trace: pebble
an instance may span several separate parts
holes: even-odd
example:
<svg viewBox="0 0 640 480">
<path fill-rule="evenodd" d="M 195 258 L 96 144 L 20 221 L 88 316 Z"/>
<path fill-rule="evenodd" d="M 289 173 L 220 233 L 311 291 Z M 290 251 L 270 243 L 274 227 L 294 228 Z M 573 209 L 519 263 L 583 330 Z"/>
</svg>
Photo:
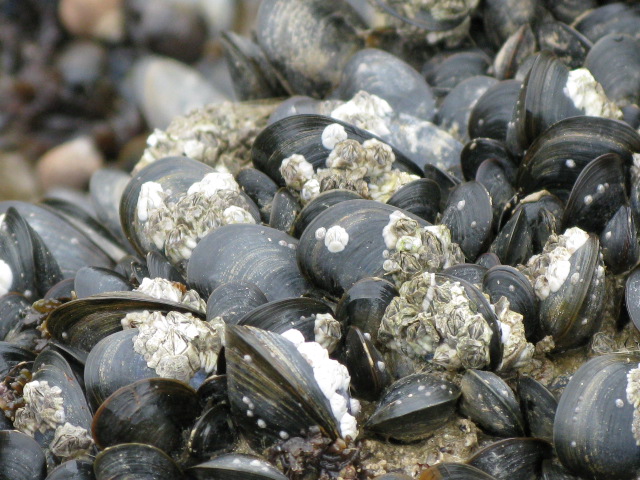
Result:
<svg viewBox="0 0 640 480">
<path fill-rule="evenodd" d="M 112 42 L 120 41 L 124 34 L 123 0 L 60 0 L 58 7 L 58 12 L 61 23 L 69 33 L 82 37 L 89 37 Z"/>
<path fill-rule="evenodd" d="M 92 174 L 103 166 L 104 160 L 102 153 L 97 149 L 92 139 L 86 135 L 63 143 L 53 148 L 40 157 L 36 164 L 37 177 L 42 187 L 45 191 L 55 187 L 86 188 Z"/>
</svg>

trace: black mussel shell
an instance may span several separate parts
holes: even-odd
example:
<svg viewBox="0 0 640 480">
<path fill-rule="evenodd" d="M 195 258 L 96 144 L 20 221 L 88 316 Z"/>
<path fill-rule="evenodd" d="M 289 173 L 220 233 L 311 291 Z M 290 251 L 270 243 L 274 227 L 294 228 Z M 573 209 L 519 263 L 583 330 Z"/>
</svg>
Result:
<svg viewBox="0 0 640 480">
<path fill-rule="evenodd" d="M 381 276 L 385 273 L 383 267 L 384 258 L 383 253 L 387 249 L 382 233 L 383 229 L 389 222 L 389 215 L 401 209 L 392 206 L 369 200 L 351 200 L 339 203 L 325 210 L 310 223 L 301 236 L 297 251 L 297 257 L 300 270 L 319 287 L 335 294 L 341 294 L 360 280 L 367 277 Z M 340 228 L 347 232 L 348 240 L 341 251 L 330 251 L 326 239 L 320 238 L 316 231 L 323 229 L 328 232 L 332 228 Z M 409 212 L 403 212 L 409 217 L 417 221 L 420 225 L 426 226 L 427 222 Z"/>
<path fill-rule="evenodd" d="M 144 262 L 138 257 L 131 255 L 127 255 L 121 259 L 114 267 L 114 271 L 120 274 L 129 280 L 129 282 L 135 285 L 140 285 L 145 278 L 152 278 L 146 262 Z"/>
<path fill-rule="evenodd" d="M 325 167 L 325 163 L 330 151 L 323 146 L 321 139 L 322 134 L 327 125 L 338 124 L 343 126 L 349 139 L 353 139 L 361 142 L 373 138 L 379 138 L 371 133 L 344 122 L 327 116 L 303 114 L 284 118 L 271 124 L 258 135 L 254 142 L 251 155 L 254 165 L 259 169 L 264 172 L 280 186 L 286 186 L 280 171 L 281 161 L 293 154 L 302 154 L 308 162 L 316 168 Z M 417 175 L 421 175 L 418 166 L 399 151 L 391 146 L 396 159 L 393 167 L 405 170 Z"/>
<path fill-rule="evenodd" d="M 537 50 L 537 45 L 536 38 L 529 24 L 528 23 L 521 26 L 507 38 L 496 55 L 493 64 L 493 70 L 496 77 L 501 80 L 514 78 L 520 64 Z"/>
<path fill-rule="evenodd" d="M 489 269 L 486 273 L 482 283 L 483 289 L 490 297 L 491 303 L 496 303 L 501 297 L 505 297 L 509 302 L 509 308 L 513 311 L 522 314 L 526 338 L 532 342 L 538 341 L 541 337 L 540 328 L 538 318 L 538 300 L 532 285 L 528 279 L 521 272 L 510 266 L 497 265 Z"/>
<path fill-rule="evenodd" d="M 197 480 L 285 480 L 288 478 L 284 475 L 272 465 L 260 457 L 243 454 L 227 454 L 213 458 L 205 462 L 186 469 L 190 477 Z"/>
<path fill-rule="evenodd" d="M 460 404 L 460 410 L 462 414 L 468 417 L 477 424 L 485 431 L 493 435 L 504 437 L 516 437 L 525 435 L 525 422 L 517 398 L 509 386 L 499 377 L 491 372 L 468 369 L 463 376 L 460 386 L 462 396 Z"/>
<path fill-rule="evenodd" d="M 640 267 L 637 266 L 627 278 L 625 288 L 625 302 L 628 315 L 638 330 L 640 330 Z"/>
<path fill-rule="evenodd" d="M 430 164 L 424 164 L 424 177 L 432 180 L 437 184 L 440 189 L 440 209 L 443 210 L 447 205 L 448 198 L 452 189 L 461 183 L 459 179 L 434 165 Z"/>
<path fill-rule="evenodd" d="M 0 297 L 0 339 L 5 339 L 8 333 L 15 329 L 19 329 L 22 324 L 22 320 L 25 314 L 31 307 L 32 303 L 22 294 L 15 292 L 10 292 Z"/>
<path fill-rule="evenodd" d="M 493 214 L 493 218 L 492 225 L 497 225 L 503 212 L 508 206 L 514 196 L 515 191 L 510 181 L 508 171 L 511 170 L 511 165 L 507 164 L 505 169 L 505 164 L 497 159 L 486 159 L 479 165 L 475 176 L 475 180 L 486 188 L 491 198 L 491 203 Z"/>
<path fill-rule="evenodd" d="M 168 261 L 166 257 L 159 252 L 153 251 L 147 254 L 146 261 L 148 272 L 147 277 L 152 279 L 159 278 L 163 278 L 170 281 L 180 283 L 184 285 L 186 282 L 181 273 Z M 140 281 L 137 283 L 141 283 L 141 279 Z"/>
<path fill-rule="evenodd" d="M 236 427 L 233 423 L 231 413 L 228 405 L 224 404 L 218 404 L 206 410 L 196 421 L 190 433 L 187 443 L 187 448 L 190 458 L 202 461 L 211 458 L 213 455 L 233 450 L 234 449 L 239 437 Z"/>
<path fill-rule="evenodd" d="M 574 69 L 582 67 L 585 59 L 592 47 L 592 42 L 581 34 L 575 29 L 564 23 L 556 21 L 546 22 L 539 26 L 536 33 L 538 38 L 539 50 L 551 52 L 570 69 Z M 547 2 L 550 3 L 563 3 L 561 2 Z"/>
<path fill-rule="evenodd" d="M 500 230 L 491 245 L 489 251 L 496 254 L 499 258 L 502 264 L 514 266 L 526 263 L 533 253 L 533 234 L 525 209 L 519 209 L 507 222 Z"/>
<path fill-rule="evenodd" d="M 210 408 L 215 405 L 223 403 L 228 403 L 227 381 L 226 374 L 220 374 L 216 375 L 211 375 L 204 380 L 198 388 L 197 392 L 202 403 L 204 404 L 206 408 Z"/>
<path fill-rule="evenodd" d="M 487 270 L 487 268 L 479 264 L 463 263 L 462 264 L 454 265 L 443 270 L 442 273 L 468 282 L 475 285 L 481 285 L 485 274 Z"/>
<path fill-rule="evenodd" d="M 485 32 L 488 38 L 495 48 L 499 48 L 507 39 L 511 35 L 522 25 L 528 23 L 534 25 L 544 19 L 546 14 L 543 3 L 535 0 L 487 0 L 484 4 L 482 14 Z"/>
<path fill-rule="evenodd" d="M 447 55 L 445 59 L 439 60 L 435 56 L 423 66 L 422 72 L 426 79 L 433 88 L 434 92 L 439 96 L 444 96 L 464 80 L 473 76 L 480 75 L 486 75 L 490 66 L 490 59 L 485 53 L 478 50 L 471 50 Z"/>
<path fill-rule="evenodd" d="M 541 473 L 540 480 L 580 480 L 581 477 L 578 477 L 570 474 L 565 468 L 558 464 L 553 463 L 552 460 L 548 459 L 543 461 L 542 465 L 542 469 Z"/>
<path fill-rule="evenodd" d="M 585 12 L 575 19 L 574 26 L 578 31 L 595 43 L 600 39 L 606 35 L 615 33 L 622 34 L 636 35 L 640 26 L 640 8 L 636 5 L 632 3 L 614 2 Z"/>
<path fill-rule="evenodd" d="M 553 425 L 558 402 L 551 392 L 539 382 L 530 377 L 523 376 L 518 379 L 518 396 L 520 400 L 520 405 L 526 421 L 527 431 L 528 435 L 534 437 L 543 439 L 549 442 L 553 442 Z"/>
<path fill-rule="evenodd" d="M 336 306 L 335 317 L 342 324 L 356 327 L 369 336 L 375 345 L 379 326 L 382 318 L 387 307 L 393 298 L 399 295 L 397 288 L 390 282 L 382 278 L 372 277 L 361 279 L 345 292 Z"/>
<path fill-rule="evenodd" d="M 40 446 L 33 438 L 23 433 L 12 430 L 4 430 L 0 432 L 0 472 L 2 472 L 2 477 L 8 480 L 43 480 L 47 474 L 47 466 L 45 456 Z"/>
<path fill-rule="evenodd" d="M 628 166 L 631 162 L 631 153 L 640 151 L 640 135 L 625 123 L 601 117 L 579 116 L 562 120 L 553 125 L 536 138 L 535 142 L 530 146 L 519 168 L 517 184 L 527 193 L 545 189 L 561 198 L 567 197 L 580 173 L 589 162 L 602 155 L 609 153 L 617 153 Z"/>
<path fill-rule="evenodd" d="M 495 254 L 490 252 L 485 252 L 477 258 L 475 263 L 479 265 L 483 266 L 488 269 L 501 264 L 499 257 Z"/>
<path fill-rule="evenodd" d="M 236 176 L 236 180 L 243 190 L 254 202 L 259 207 L 261 218 L 263 222 L 268 222 L 271 214 L 271 206 L 274 196 L 278 189 L 278 185 L 267 175 L 261 171 L 253 168 L 247 168 L 241 170 Z"/>
<path fill-rule="evenodd" d="M 521 87 L 521 82 L 517 80 L 505 80 L 494 85 L 487 90 L 478 100 L 471 110 L 468 125 L 469 138 L 487 137 L 501 141 L 506 140 L 507 126 L 512 119 L 513 107 L 519 95 Z"/>
<path fill-rule="evenodd" d="M 278 300 L 262 304 L 248 312 L 238 319 L 237 324 L 251 326 L 281 334 L 291 329 L 299 330 L 307 341 L 315 341 L 314 328 L 316 314 L 333 314 L 331 308 L 325 303 L 317 299 L 300 297 Z"/>
<path fill-rule="evenodd" d="M 589 10 L 596 8 L 598 3 L 596 0 L 563 0 L 561 1 L 548 1 L 544 2 L 547 9 L 552 13 L 554 17 L 563 22 L 570 24 L 581 15 Z"/>
<path fill-rule="evenodd" d="M 428 437 L 433 434 L 436 429 L 442 426 L 454 415 L 456 404 L 460 395 L 460 389 L 454 384 L 437 378 L 428 374 L 417 373 L 402 378 L 389 386 L 374 412 L 363 426 L 366 431 L 384 438 L 402 441 L 412 441 Z"/>
<path fill-rule="evenodd" d="M 281 187 L 276 193 L 273 199 L 269 220 L 269 226 L 282 231 L 288 234 L 291 234 L 293 230 L 293 224 L 301 209 L 300 203 L 286 187 Z"/>
<path fill-rule="evenodd" d="M 339 86 L 333 93 L 333 97 L 348 101 L 361 90 L 377 96 L 388 102 L 393 111 L 400 112 L 414 116 L 424 120 L 431 121 L 435 111 L 435 100 L 429 86 L 418 72 L 395 55 L 382 50 L 367 48 L 359 51 L 350 58 L 343 70 Z"/>
<path fill-rule="evenodd" d="M 551 445 L 544 440 L 533 438 L 510 438 L 496 442 L 485 447 L 468 460 L 467 463 L 491 475 L 497 480 L 536 480 L 541 470 L 542 461 L 551 457 L 552 453 Z"/>
<path fill-rule="evenodd" d="M 440 190 L 437 184 L 433 180 L 422 178 L 411 182 L 403 186 L 395 192 L 386 203 L 410 212 L 422 218 L 430 223 L 435 223 L 440 207 Z"/>
<path fill-rule="evenodd" d="M 108 168 L 97 170 L 91 177 L 89 187 L 89 191 L 91 198 L 91 203 L 95 211 L 97 220 L 103 225 L 124 245 L 128 248 L 120 220 L 119 212 L 120 198 L 126 186 L 130 179 L 130 175 L 122 171 Z"/>
<path fill-rule="evenodd" d="M 461 184 L 452 190 L 447 201 L 447 206 L 442 215 L 441 223 L 447 226 L 451 232 L 452 240 L 459 244 L 468 261 L 473 261 L 489 242 L 490 238 L 493 218 L 491 197 L 485 187 L 479 183 L 474 181 Z"/>
<path fill-rule="evenodd" d="M 303 434 L 317 425 L 324 436 L 334 439 L 340 435 L 328 401 L 317 384 L 311 367 L 291 342 L 278 334 L 246 326 L 228 326 L 226 330 L 226 350 L 228 393 L 231 408 L 235 421 L 251 444 L 264 447 L 285 437 Z"/>
<path fill-rule="evenodd" d="M 336 0 L 316 0 L 292 3 L 286 0 L 267 0 L 260 3 L 256 23 L 257 41 L 289 94 L 294 93 L 322 98 L 339 83 L 340 75 L 348 59 L 362 47 L 363 41 L 357 31 L 365 28 L 365 24 L 350 4 Z"/>
<path fill-rule="evenodd" d="M 12 368 L 22 362 L 26 362 L 33 361 L 36 357 L 34 353 L 30 351 L 5 341 L 0 341 L 0 379 L 4 379 Z"/>
<path fill-rule="evenodd" d="M 589 162 L 580 173 L 575 182 L 565 205 L 563 223 L 563 229 L 573 226 L 577 226 L 589 232 L 599 234 L 606 223 L 621 206 L 627 203 L 627 178 L 626 169 L 623 159 L 618 155 L 613 153 L 603 155 Z"/>
<path fill-rule="evenodd" d="M 119 389 L 112 394 L 100 405 L 93 418 L 92 429 L 93 438 L 99 448 L 104 448 L 123 443 L 142 443 L 154 446 L 169 454 L 180 447 L 183 433 L 193 422 L 200 412 L 197 392 L 184 383 L 175 380 L 162 378 L 148 378 L 136 381 Z"/>
<path fill-rule="evenodd" d="M 87 458 L 82 458 L 80 459 L 68 460 L 52 470 L 46 478 L 46 480 L 96 480 L 93 468 L 93 461 Z"/>
<path fill-rule="evenodd" d="M 384 362 L 384 357 L 375 347 L 371 339 L 366 336 L 358 327 L 350 326 L 345 337 L 344 361 L 351 377 L 350 386 L 354 397 L 370 401 L 377 401 L 385 388 L 391 383 L 392 379 Z"/>
<path fill-rule="evenodd" d="M 301 273 L 296 262 L 296 251 L 301 248 L 296 239 L 279 230 L 264 226 L 249 224 L 233 224 L 220 227 L 211 232 L 202 239 L 193 251 L 187 267 L 187 280 L 191 286 L 200 292 L 202 296 L 207 297 L 219 286 L 231 282 L 247 282 L 255 284 L 265 295 L 269 301 L 300 296 L 311 290 L 311 286 Z"/>
<path fill-rule="evenodd" d="M 640 246 L 637 235 L 638 232 L 636 219 L 630 207 L 626 206 L 621 206 L 619 210 L 614 214 L 604 227 L 600 235 L 600 241 L 605 264 L 612 273 L 619 274 L 628 271 L 636 265 L 640 256 Z"/>
<path fill-rule="evenodd" d="M 237 324 L 238 320 L 246 314 L 259 306 L 268 302 L 267 298 L 264 294 L 255 284 L 247 282 L 231 282 L 222 284 L 212 292 L 207 301 L 207 321 L 210 321 L 216 317 L 222 317 L 225 323 L 232 324 Z"/>
<path fill-rule="evenodd" d="M 138 443 L 123 443 L 107 448 L 98 455 L 94 462 L 94 470 L 97 480 L 116 480 L 124 478 L 156 480 L 179 480 L 183 478 L 181 470 L 171 458 L 161 450 L 151 445 Z"/>
<path fill-rule="evenodd" d="M 127 291 L 133 290 L 134 286 L 124 277 L 113 270 L 102 267 L 82 267 L 77 271 L 74 281 L 74 290 L 78 299 L 85 298 L 96 294 Z"/>
<path fill-rule="evenodd" d="M 492 159 L 497 160 L 504 170 L 507 178 L 511 183 L 515 180 L 516 166 L 505 146 L 502 141 L 491 138 L 479 137 L 472 140 L 465 145 L 461 153 L 460 159 L 463 175 L 466 180 L 472 180 L 476 178 L 476 173 L 479 167 L 485 160 Z"/>
<path fill-rule="evenodd" d="M 562 464 L 573 473 L 587 478 L 610 479 L 635 479 L 640 471 L 640 448 L 637 444 L 631 428 L 634 415 L 634 407 L 627 399 L 628 384 L 627 375 L 633 369 L 637 368 L 640 359 L 637 355 L 625 354 L 608 354 L 593 358 L 581 366 L 573 376 L 565 388 L 558 404 L 554 425 L 554 445 L 558 456 Z"/>
<path fill-rule="evenodd" d="M 340 189 L 336 189 L 323 192 L 309 202 L 300 212 L 294 222 L 293 227 L 293 236 L 299 238 L 310 223 L 322 212 L 328 208 L 338 203 L 349 200 L 362 199 L 360 195 L 350 190 Z"/>
</svg>

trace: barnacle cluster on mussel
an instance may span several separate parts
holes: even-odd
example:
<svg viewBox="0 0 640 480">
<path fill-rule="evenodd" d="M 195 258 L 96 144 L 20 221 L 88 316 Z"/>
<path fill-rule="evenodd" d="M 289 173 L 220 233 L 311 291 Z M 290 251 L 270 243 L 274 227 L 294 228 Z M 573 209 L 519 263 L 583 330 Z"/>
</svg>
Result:
<svg viewBox="0 0 640 480">
<path fill-rule="evenodd" d="M 89 186 L 92 208 L 56 197 L 34 204 L 12 201 L 0 203 L 0 409 L 0 477 L 10 479 L 81 478 L 248 479 L 636 479 L 640 473 L 640 138 L 640 9 L 632 3 L 520 0 L 376 0 L 367 5 L 339 0 L 262 0 L 252 39 L 225 33 L 223 41 L 240 102 L 206 106 L 149 135 L 147 149 L 132 173 L 98 171 Z"/>
</svg>

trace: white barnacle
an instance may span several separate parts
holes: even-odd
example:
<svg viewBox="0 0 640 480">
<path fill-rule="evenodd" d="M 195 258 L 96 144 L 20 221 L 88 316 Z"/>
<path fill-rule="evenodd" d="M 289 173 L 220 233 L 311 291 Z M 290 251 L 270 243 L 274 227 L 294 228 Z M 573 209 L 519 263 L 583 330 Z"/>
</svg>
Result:
<svg viewBox="0 0 640 480">
<path fill-rule="evenodd" d="M 158 277 L 153 279 L 145 277 L 139 286 L 134 291 L 140 292 L 155 298 L 163 300 L 168 300 L 177 303 L 181 303 L 197 309 L 204 312 L 206 308 L 206 303 L 195 290 L 189 290 L 182 285 L 176 282 L 172 282 L 166 279 Z"/>
<path fill-rule="evenodd" d="M 166 194 L 163 189 L 163 188 L 158 182 L 145 182 L 141 187 L 136 208 L 137 217 L 142 222 L 146 222 L 153 211 L 160 209 L 165 206 L 164 201 Z"/>
<path fill-rule="evenodd" d="M 18 430 L 32 436 L 38 431 L 43 434 L 49 429 L 54 429 L 65 422 L 65 413 L 63 403 L 62 390 L 57 386 L 49 386 L 48 381 L 42 380 L 43 381 L 34 380 L 25 385 L 23 391 L 23 397 L 25 402 L 25 406 L 16 410 L 14 423 L 14 427 Z"/>
<path fill-rule="evenodd" d="M 322 144 L 326 149 L 332 150 L 336 144 L 348 138 L 347 133 L 343 126 L 337 123 L 333 123 L 324 128 L 321 136 Z"/>
<path fill-rule="evenodd" d="M 325 238 L 326 232 L 326 228 L 323 227 L 319 227 L 315 232 L 315 237 L 317 240 L 321 240 Z"/>
<path fill-rule="evenodd" d="M 223 212 L 223 216 L 224 224 L 254 224 L 256 223 L 254 218 L 248 211 L 243 208 L 233 205 L 226 208 Z"/>
<path fill-rule="evenodd" d="M 577 109 L 581 110 L 586 115 L 618 119 L 622 118 L 622 113 L 615 103 L 609 100 L 601 84 L 597 82 L 588 69 L 584 68 L 579 68 L 569 72 L 566 84 L 563 89 L 564 94 L 571 99 Z"/>
<path fill-rule="evenodd" d="M 265 429 L 267 425 L 266 422 L 262 419 L 258 419 L 256 423 L 257 423 L 258 427 Z"/>
<path fill-rule="evenodd" d="M 576 164 L 574 160 L 572 159 L 567 159 L 565 162 L 566 167 L 569 168 L 575 168 Z"/>
<path fill-rule="evenodd" d="M 70 457 L 74 457 L 89 450 L 93 444 L 93 440 L 88 431 L 84 428 L 79 426 L 75 426 L 68 422 L 64 423 L 66 424 L 57 427 L 54 434 L 54 437 L 49 446 L 50 451 L 56 456 L 64 459 Z"/>
<path fill-rule="evenodd" d="M 348 396 L 350 377 L 347 368 L 335 360 L 329 358 L 328 351 L 316 342 L 305 342 L 302 334 L 298 330 L 292 329 L 283 333 L 283 337 L 292 342 L 303 357 L 312 368 L 315 380 L 323 394 L 328 400 L 335 418 L 339 426 L 342 437 L 350 436 L 355 439 L 358 433 L 356 419 L 349 411 L 359 410 L 359 403 Z"/>
<path fill-rule="evenodd" d="M 325 245 L 329 252 L 334 253 L 338 253 L 344 250 L 348 244 L 349 240 L 349 235 L 347 231 L 342 227 L 338 225 L 334 225 L 327 230 L 324 240 Z"/>
<path fill-rule="evenodd" d="M 7 264 L 4 260 L 0 259 L 0 296 L 2 296 L 9 292 L 13 284 L 13 273 L 9 264 Z"/>
<path fill-rule="evenodd" d="M 202 193 L 209 197 L 214 195 L 223 190 L 239 191 L 240 189 L 232 174 L 224 172 L 211 172 L 213 173 L 206 174 L 200 182 L 193 183 L 188 189 L 187 194 L 190 195 L 198 193 Z"/>
<path fill-rule="evenodd" d="M 143 356 L 149 367 L 154 369 L 159 376 L 167 378 L 173 378 L 188 383 L 192 376 L 201 369 L 209 374 L 215 367 L 222 344 L 219 332 L 212 324 L 203 321 L 188 313 L 168 312 L 166 316 L 159 312 L 150 312 L 146 317 L 139 319 L 138 327 L 139 333 L 133 337 L 134 350 Z"/>
<path fill-rule="evenodd" d="M 398 210 L 393 212 L 389 216 L 389 223 L 383 228 L 382 235 L 385 242 L 386 247 L 390 249 L 395 249 L 398 239 L 397 233 L 395 227 L 398 220 L 402 218 L 408 218 L 405 214 Z"/>
<path fill-rule="evenodd" d="M 314 325 L 314 340 L 330 353 L 333 351 L 339 342 L 341 337 L 341 330 L 340 323 L 329 313 L 325 314 L 316 314 Z"/>
<path fill-rule="evenodd" d="M 320 184 L 317 178 L 312 178 L 304 183 L 300 192 L 301 200 L 305 203 L 309 202 L 320 194 Z"/>
<path fill-rule="evenodd" d="M 298 154 L 294 154 L 282 160 L 279 170 L 287 186 L 295 190 L 300 191 L 305 183 L 314 177 L 314 169 L 312 164 L 306 161 L 305 156 Z"/>
</svg>

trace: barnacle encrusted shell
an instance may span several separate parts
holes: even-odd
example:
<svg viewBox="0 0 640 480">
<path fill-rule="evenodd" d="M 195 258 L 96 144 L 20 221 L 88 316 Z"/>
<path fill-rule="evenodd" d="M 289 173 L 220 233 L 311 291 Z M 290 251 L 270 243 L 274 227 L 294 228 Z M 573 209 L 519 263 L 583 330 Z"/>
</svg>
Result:
<svg viewBox="0 0 640 480">
<path fill-rule="evenodd" d="M 617 105 L 608 98 L 601 84 L 597 82 L 591 73 L 587 68 L 579 68 L 569 72 L 566 84 L 563 89 L 563 93 L 572 100 L 576 108 L 580 109 L 586 115 L 603 117 L 615 119 L 622 119 L 623 114 Z"/>
<path fill-rule="evenodd" d="M 247 102 L 239 103 L 223 102 L 225 103 L 207 105 L 184 116 L 176 117 L 165 131 L 157 129 L 148 137 L 146 149 L 134 170 L 136 173 L 149 164 L 161 158 L 178 155 L 189 157 L 209 165 L 220 171 L 227 171 L 234 174 L 247 165 L 254 139 L 266 125 L 268 118 L 278 104 L 277 102 Z"/>
<path fill-rule="evenodd" d="M 330 353 L 334 350 L 340 341 L 341 337 L 341 327 L 339 322 L 329 313 L 319 313 L 315 315 L 314 328 L 314 336 L 315 342 L 319 344 Z"/>
<path fill-rule="evenodd" d="M 186 194 L 181 195 L 174 201 L 168 200 L 170 192 L 165 192 L 160 184 L 155 182 L 147 182 L 142 185 L 138 199 L 136 211 L 137 218 L 142 224 L 143 239 L 146 243 L 145 248 L 149 249 L 156 248 L 164 252 L 168 259 L 175 264 L 188 260 L 199 240 L 212 230 L 223 225 L 239 223 L 256 223 L 249 211 L 250 207 L 231 174 L 214 172 L 206 175 L 202 180 L 191 185 Z"/>
<path fill-rule="evenodd" d="M 166 316 L 159 312 L 152 312 L 145 311 L 129 313 L 122 319 L 123 328 L 138 328 L 139 332 L 133 339 L 135 351 L 144 357 L 149 368 L 153 368 L 160 377 L 176 379 L 188 383 L 195 373 L 202 369 L 209 374 L 213 370 L 222 345 L 220 335 L 215 326 L 209 323 L 202 321 L 188 313 L 168 312 Z"/>
<path fill-rule="evenodd" d="M 437 280 L 434 273 L 423 273 L 404 283 L 400 289 L 400 296 L 394 298 L 387 308 L 381 322 L 377 338 L 389 348 L 403 353 L 411 357 L 425 360 L 430 359 L 448 369 L 470 368 L 479 369 L 486 367 L 490 361 L 489 345 L 492 337 L 492 329 L 467 295 L 463 286 L 457 282 Z"/>
<path fill-rule="evenodd" d="M 65 415 L 63 403 L 62 391 L 60 387 L 56 386 L 51 387 L 47 381 L 41 381 L 35 380 L 28 383 L 24 386 L 23 395 L 25 403 L 24 407 L 18 409 L 15 414 L 14 427 L 18 430 L 33 436 L 37 430 L 43 434 L 49 429 L 54 429 L 65 423 Z"/>
<path fill-rule="evenodd" d="M 145 277 L 139 286 L 134 290 L 158 299 L 171 301 L 176 303 L 180 303 L 204 312 L 206 311 L 206 303 L 195 290 L 188 289 L 183 285 L 177 282 L 173 282 L 163 278 L 152 278 Z"/>
<path fill-rule="evenodd" d="M 526 366 L 533 356 L 535 348 L 533 344 L 527 342 L 525 334 L 525 329 L 522 315 L 509 309 L 509 302 L 505 297 L 501 297 L 493 306 L 498 319 L 502 335 L 501 341 L 503 345 L 503 358 L 500 366 L 498 370 L 503 371 L 517 369 Z"/>
<path fill-rule="evenodd" d="M 457 243 L 453 242 L 448 227 L 444 225 L 421 227 L 418 222 L 408 217 L 400 211 L 389 214 L 389 224 L 384 227 L 382 234 L 388 250 L 386 254 L 387 258 L 383 263 L 383 267 L 386 273 L 391 275 L 396 284 L 400 285 L 418 274 L 425 272 L 437 272 L 454 265 L 464 262 L 464 255 Z"/>
<path fill-rule="evenodd" d="M 49 448 L 54 455 L 61 458 L 65 458 L 75 456 L 82 452 L 87 452 L 94 442 L 89 432 L 85 429 L 81 427 L 72 425 L 71 423 L 65 421 L 64 425 L 58 426 L 55 431 L 54 436 Z"/>
</svg>

